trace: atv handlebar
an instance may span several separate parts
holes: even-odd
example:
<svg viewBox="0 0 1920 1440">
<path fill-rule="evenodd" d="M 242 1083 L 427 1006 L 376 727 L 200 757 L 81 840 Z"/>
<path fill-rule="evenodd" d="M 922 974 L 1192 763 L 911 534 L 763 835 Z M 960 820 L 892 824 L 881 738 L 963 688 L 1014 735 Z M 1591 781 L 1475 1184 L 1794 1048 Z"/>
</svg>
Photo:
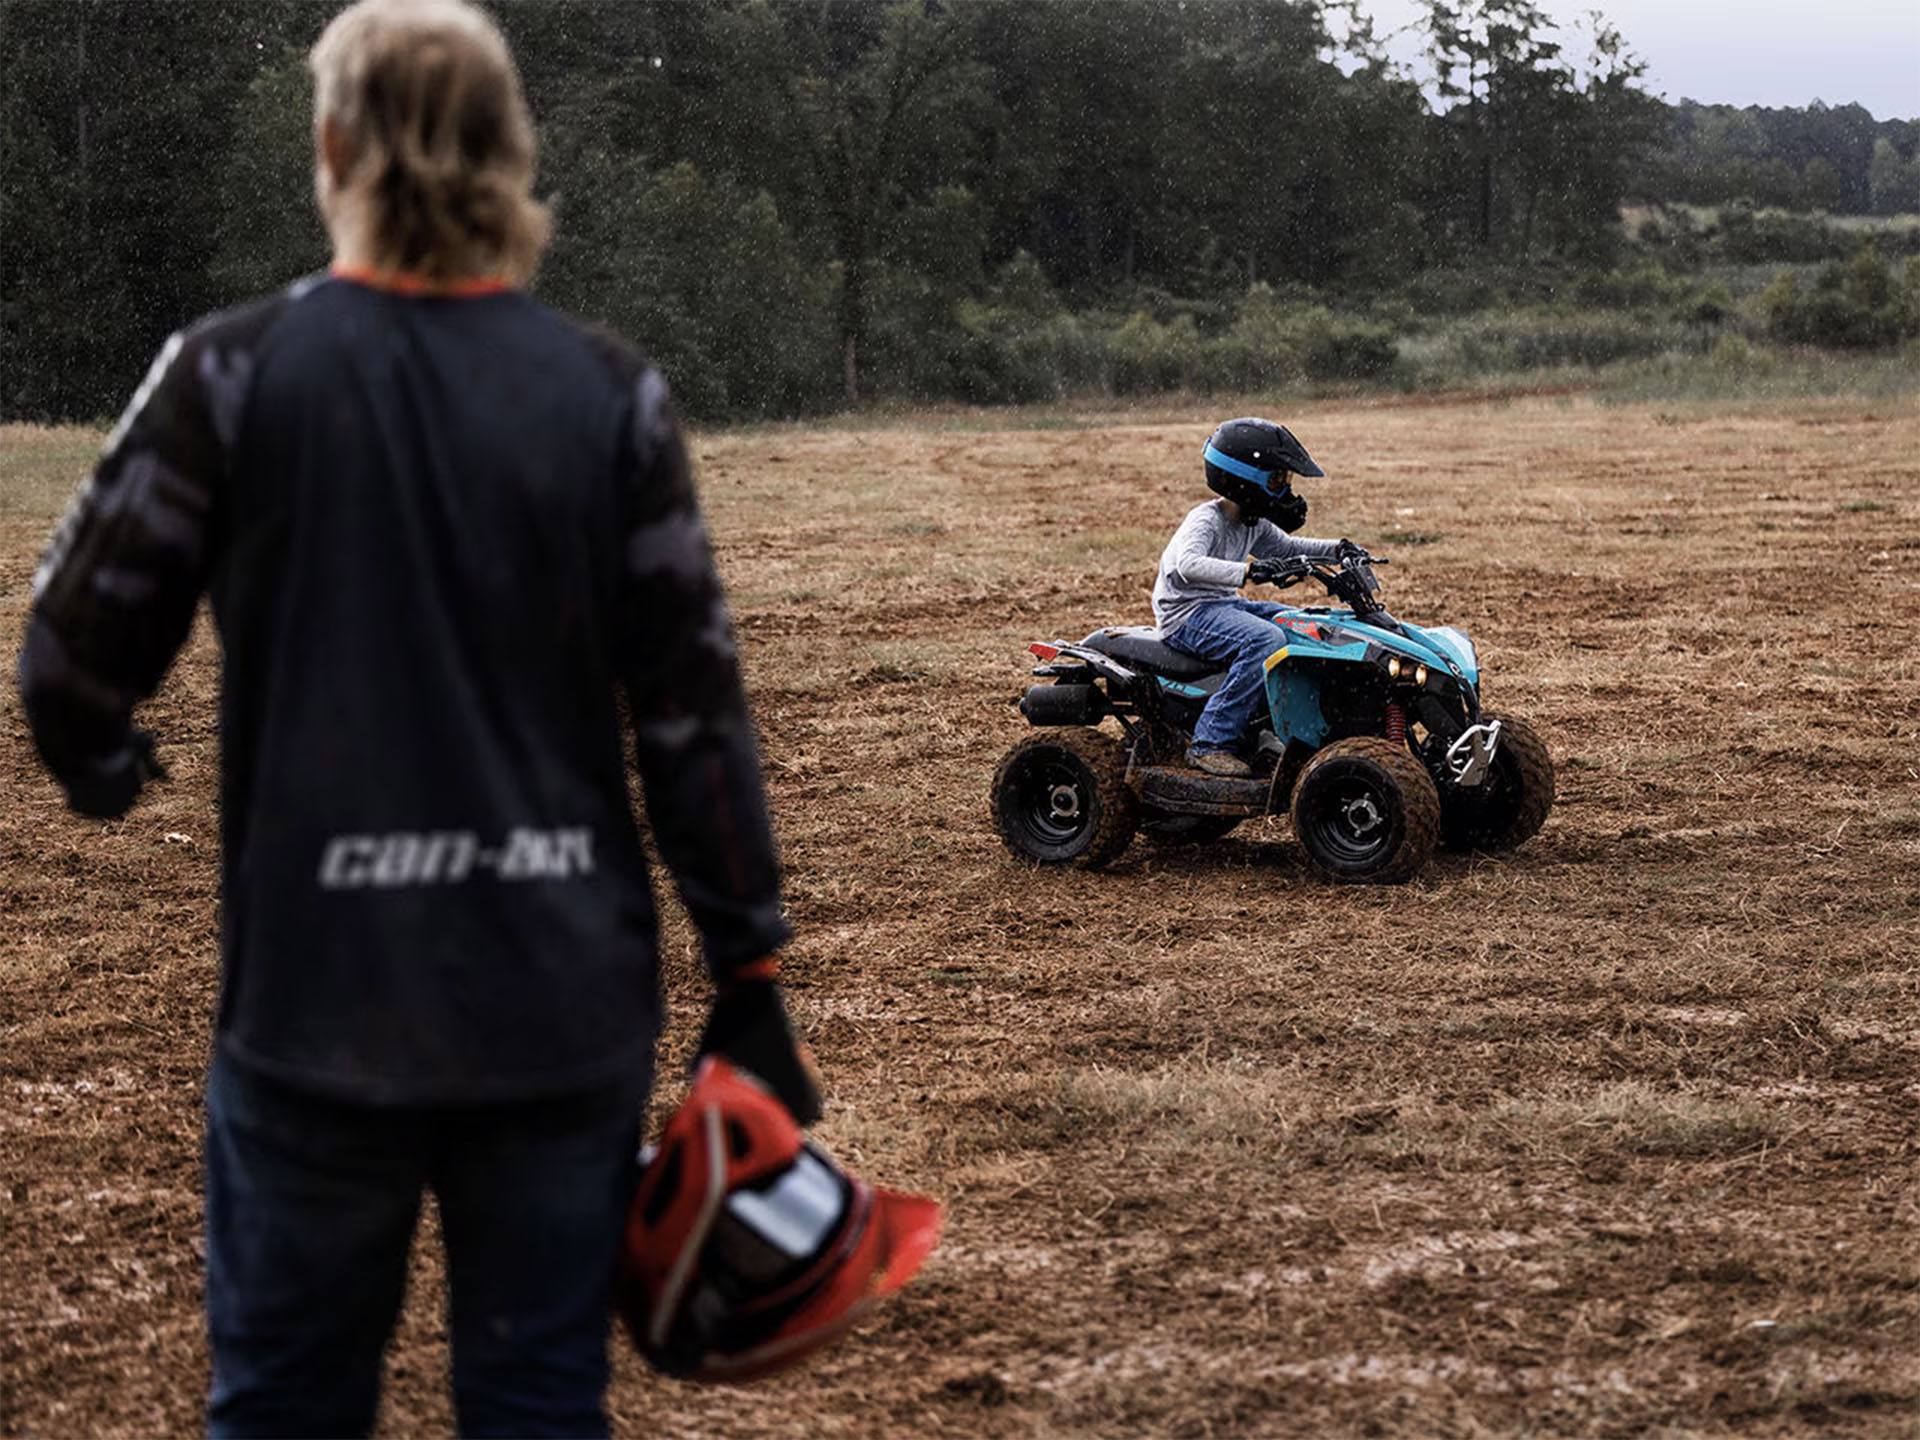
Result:
<svg viewBox="0 0 1920 1440">
<path fill-rule="evenodd" d="M 1387 557 L 1374 556 L 1357 545 L 1342 541 L 1343 553 L 1315 557 L 1295 556 L 1277 560 L 1254 560 L 1248 565 L 1247 584 L 1267 583 L 1283 590 L 1308 578 L 1318 579 L 1332 598 L 1348 603 L 1361 615 L 1382 613 L 1382 608 L 1376 597 L 1380 586 L 1372 571 L 1372 567 L 1390 563 Z"/>
<path fill-rule="evenodd" d="M 1359 572 L 1371 567 L 1391 564 L 1389 557 L 1374 555 L 1355 547 L 1345 555 L 1315 556 L 1293 556 L 1275 560 L 1255 559 L 1249 563 L 1246 580 L 1253 584 L 1271 584 L 1279 588 L 1286 588 L 1310 577 L 1317 578 L 1330 585 L 1338 575 Z"/>
</svg>

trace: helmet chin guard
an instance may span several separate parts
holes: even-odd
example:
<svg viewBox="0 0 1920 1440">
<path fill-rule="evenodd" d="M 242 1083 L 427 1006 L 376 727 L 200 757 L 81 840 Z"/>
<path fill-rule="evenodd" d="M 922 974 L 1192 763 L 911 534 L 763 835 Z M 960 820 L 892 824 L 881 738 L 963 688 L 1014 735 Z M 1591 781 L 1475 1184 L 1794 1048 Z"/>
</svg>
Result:
<svg viewBox="0 0 1920 1440">
<path fill-rule="evenodd" d="M 658 1370 L 694 1381 L 727 1382 L 756 1378 L 787 1368 L 845 1333 L 874 1303 L 906 1285 L 936 1245 L 942 1216 L 936 1201 L 867 1186 L 806 1140 L 784 1107 L 755 1079 L 716 1056 L 702 1062 L 686 1100 L 641 1160 L 642 1170 L 623 1245 L 617 1294 L 620 1311 L 634 1343 Z"/>
</svg>

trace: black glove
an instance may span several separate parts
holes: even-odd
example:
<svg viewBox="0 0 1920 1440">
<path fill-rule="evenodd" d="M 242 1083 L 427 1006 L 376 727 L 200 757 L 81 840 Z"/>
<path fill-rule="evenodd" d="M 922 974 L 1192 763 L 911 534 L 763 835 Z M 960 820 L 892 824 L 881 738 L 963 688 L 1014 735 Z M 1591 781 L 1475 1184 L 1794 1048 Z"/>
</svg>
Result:
<svg viewBox="0 0 1920 1440">
<path fill-rule="evenodd" d="M 1269 510 L 1270 516 L 1281 529 L 1288 533 L 1297 532 L 1305 523 L 1308 512 L 1308 500 L 1289 489 L 1285 494 L 1274 501 Z"/>
<path fill-rule="evenodd" d="M 1255 559 L 1249 563 L 1245 583 L 1252 584 L 1276 584 L 1299 579 L 1308 572 L 1308 563 L 1298 556 L 1279 559 Z"/>
<path fill-rule="evenodd" d="M 104 759 L 90 762 L 80 773 L 70 778 L 67 787 L 69 805 L 77 812 L 90 818 L 105 819 L 117 818 L 128 810 L 148 779 L 168 779 L 168 771 L 156 758 L 154 737 L 147 731 L 134 730 L 120 749 Z"/>
<path fill-rule="evenodd" d="M 1335 558 L 1342 561 L 1352 558 L 1371 559 L 1370 554 L 1365 549 L 1349 539 L 1343 538 L 1337 542 Z"/>
<path fill-rule="evenodd" d="M 789 1021 L 779 985 L 771 979 L 751 979 L 730 983 L 716 996 L 696 1055 L 718 1054 L 767 1085 L 803 1129 L 821 1117 L 821 1100 Z"/>
</svg>

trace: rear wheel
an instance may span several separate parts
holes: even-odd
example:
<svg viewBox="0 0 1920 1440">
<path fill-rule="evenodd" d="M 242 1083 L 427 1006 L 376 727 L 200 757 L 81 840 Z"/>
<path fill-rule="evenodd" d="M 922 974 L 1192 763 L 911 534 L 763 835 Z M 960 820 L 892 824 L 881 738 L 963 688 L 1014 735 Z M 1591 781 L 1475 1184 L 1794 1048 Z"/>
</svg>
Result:
<svg viewBox="0 0 1920 1440">
<path fill-rule="evenodd" d="M 1126 753 L 1117 740 L 1093 730 L 1062 728 L 1032 736 L 1015 746 L 1001 762 L 993 783 L 991 801 L 996 824 L 1006 845 L 1017 857 L 1045 864 L 1068 864 L 1094 869 L 1118 857 L 1130 842 L 1138 825 L 1138 800 L 1125 783 Z"/>
<path fill-rule="evenodd" d="M 1211 843 L 1225 836 L 1240 824 L 1243 816 L 1194 815 L 1149 811 L 1140 820 L 1140 833 L 1157 845 L 1173 847 Z"/>
<path fill-rule="evenodd" d="M 1440 796 L 1426 768 L 1404 748 L 1376 737 L 1354 737 L 1326 746 L 1306 763 L 1294 788 L 1290 819 L 1296 836 L 1316 867 L 1333 879 L 1372 883 L 1400 883 L 1417 873 L 1433 852 L 1441 822 Z"/>
<path fill-rule="evenodd" d="M 1555 792 L 1555 773 L 1550 753 L 1542 737 L 1522 718 L 1489 713 L 1483 719 L 1501 721 L 1500 741 L 1486 779 L 1477 788 L 1446 787 L 1442 801 L 1442 842 L 1448 849 L 1494 851 L 1512 850 L 1539 831 L 1552 808 Z"/>
</svg>

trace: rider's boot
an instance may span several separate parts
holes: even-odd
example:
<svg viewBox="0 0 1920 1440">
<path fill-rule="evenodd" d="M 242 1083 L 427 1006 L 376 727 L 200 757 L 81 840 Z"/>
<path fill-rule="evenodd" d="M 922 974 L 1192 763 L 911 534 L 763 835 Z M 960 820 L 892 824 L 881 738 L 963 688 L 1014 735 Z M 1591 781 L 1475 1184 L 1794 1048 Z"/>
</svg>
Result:
<svg viewBox="0 0 1920 1440">
<path fill-rule="evenodd" d="M 1251 768 L 1245 760 L 1228 750 L 1193 746 L 1188 749 L 1186 757 L 1189 766 L 1209 774 L 1231 778 L 1245 778 L 1251 776 Z"/>
</svg>

